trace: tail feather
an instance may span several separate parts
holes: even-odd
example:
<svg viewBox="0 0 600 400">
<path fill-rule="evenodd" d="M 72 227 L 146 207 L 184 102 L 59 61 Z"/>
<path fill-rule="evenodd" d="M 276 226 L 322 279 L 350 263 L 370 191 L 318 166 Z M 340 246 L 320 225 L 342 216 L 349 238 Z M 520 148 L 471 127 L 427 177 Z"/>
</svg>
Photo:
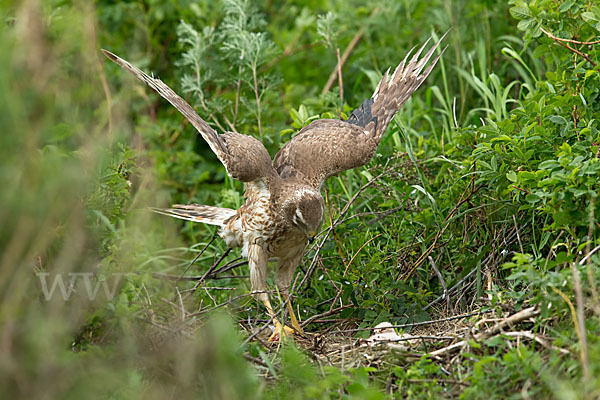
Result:
<svg viewBox="0 0 600 400">
<path fill-rule="evenodd" d="M 364 101 L 359 108 L 355 109 L 347 122 L 363 127 L 379 141 L 392 119 L 399 109 L 420 86 L 430 73 L 446 49 L 445 47 L 433 60 L 427 68 L 424 68 L 448 32 L 446 32 L 429 50 L 420 60 L 419 58 L 429 42 L 430 38 L 417 51 L 407 63 L 408 58 L 415 48 L 411 49 L 390 77 L 388 69 L 377 86 L 371 98 Z"/>
<path fill-rule="evenodd" d="M 223 226 L 227 223 L 229 219 L 236 215 L 236 210 L 225 208 L 196 204 L 186 205 L 177 204 L 168 209 L 156 208 L 152 208 L 151 210 L 157 213 L 180 219 L 196 222 L 199 222 L 212 225 Z"/>
</svg>

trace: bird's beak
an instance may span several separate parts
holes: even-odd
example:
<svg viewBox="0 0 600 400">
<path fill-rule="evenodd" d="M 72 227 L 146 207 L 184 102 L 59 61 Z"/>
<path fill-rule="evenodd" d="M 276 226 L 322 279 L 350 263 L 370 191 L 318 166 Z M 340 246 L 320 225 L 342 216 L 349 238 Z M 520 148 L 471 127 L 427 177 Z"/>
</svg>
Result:
<svg viewBox="0 0 600 400">
<path fill-rule="evenodd" d="M 314 242 L 316 234 L 316 231 L 311 231 L 310 233 L 309 231 L 308 240 L 311 245 Z"/>
</svg>

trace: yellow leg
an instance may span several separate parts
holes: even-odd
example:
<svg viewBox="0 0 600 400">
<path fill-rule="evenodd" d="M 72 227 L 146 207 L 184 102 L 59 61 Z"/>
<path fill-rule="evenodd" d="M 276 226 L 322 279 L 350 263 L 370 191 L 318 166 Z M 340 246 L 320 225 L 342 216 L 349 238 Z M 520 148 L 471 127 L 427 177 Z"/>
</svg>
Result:
<svg viewBox="0 0 600 400">
<path fill-rule="evenodd" d="M 288 300 L 289 296 L 285 296 L 285 301 L 288 301 L 287 302 L 286 306 L 290 316 L 292 326 L 294 329 L 296 333 L 303 335 L 305 333 L 304 332 L 299 323 L 295 315 L 295 313 L 291 304 L 291 299 Z"/>
<path fill-rule="evenodd" d="M 293 335 L 294 330 L 286 326 L 281 324 L 276 315 L 268 298 L 263 301 L 263 303 L 267 309 L 269 316 L 273 318 L 273 323 L 275 328 L 273 333 L 269 339 L 270 342 L 274 341 L 277 339 Z"/>
</svg>

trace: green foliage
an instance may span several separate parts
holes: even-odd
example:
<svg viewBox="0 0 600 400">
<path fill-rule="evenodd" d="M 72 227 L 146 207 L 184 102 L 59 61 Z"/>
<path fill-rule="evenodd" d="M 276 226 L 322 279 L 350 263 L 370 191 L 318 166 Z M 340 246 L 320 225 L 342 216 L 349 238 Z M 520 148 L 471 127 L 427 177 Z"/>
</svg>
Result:
<svg viewBox="0 0 600 400">
<path fill-rule="evenodd" d="M 339 398 L 340 394 L 344 394 L 343 398 L 352 399 L 384 399 L 383 395 L 377 386 L 370 382 L 370 373 L 374 372 L 375 368 L 365 367 L 351 368 L 345 371 L 332 367 L 326 366 L 320 371 L 311 363 L 306 356 L 293 346 L 285 346 L 282 351 L 280 369 L 282 376 L 278 380 L 275 390 L 265 397 L 299 399 L 330 399 Z"/>
</svg>

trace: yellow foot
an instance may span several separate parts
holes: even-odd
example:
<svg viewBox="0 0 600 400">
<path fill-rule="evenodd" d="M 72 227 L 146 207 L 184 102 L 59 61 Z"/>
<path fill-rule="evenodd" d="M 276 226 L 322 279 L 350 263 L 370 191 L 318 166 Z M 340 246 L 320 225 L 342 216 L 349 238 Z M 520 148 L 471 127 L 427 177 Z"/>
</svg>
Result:
<svg viewBox="0 0 600 400">
<path fill-rule="evenodd" d="M 306 336 L 305 332 L 303 330 L 296 319 L 294 322 L 295 318 L 292 321 L 292 325 L 294 333 L 294 334 L 302 336 Z"/>
<path fill-rule="evenodd" d="M 280 342 L 281 335 L 285 338 L 290 338 L 295 334 L 296 334 L 295 330 L 289 327 L 284 325 L 282 328 L 282 325 L 278 322 L 274 324 L 275 328 L 272 334 L 268 340 L 270 342 Z"/>
</svg>

